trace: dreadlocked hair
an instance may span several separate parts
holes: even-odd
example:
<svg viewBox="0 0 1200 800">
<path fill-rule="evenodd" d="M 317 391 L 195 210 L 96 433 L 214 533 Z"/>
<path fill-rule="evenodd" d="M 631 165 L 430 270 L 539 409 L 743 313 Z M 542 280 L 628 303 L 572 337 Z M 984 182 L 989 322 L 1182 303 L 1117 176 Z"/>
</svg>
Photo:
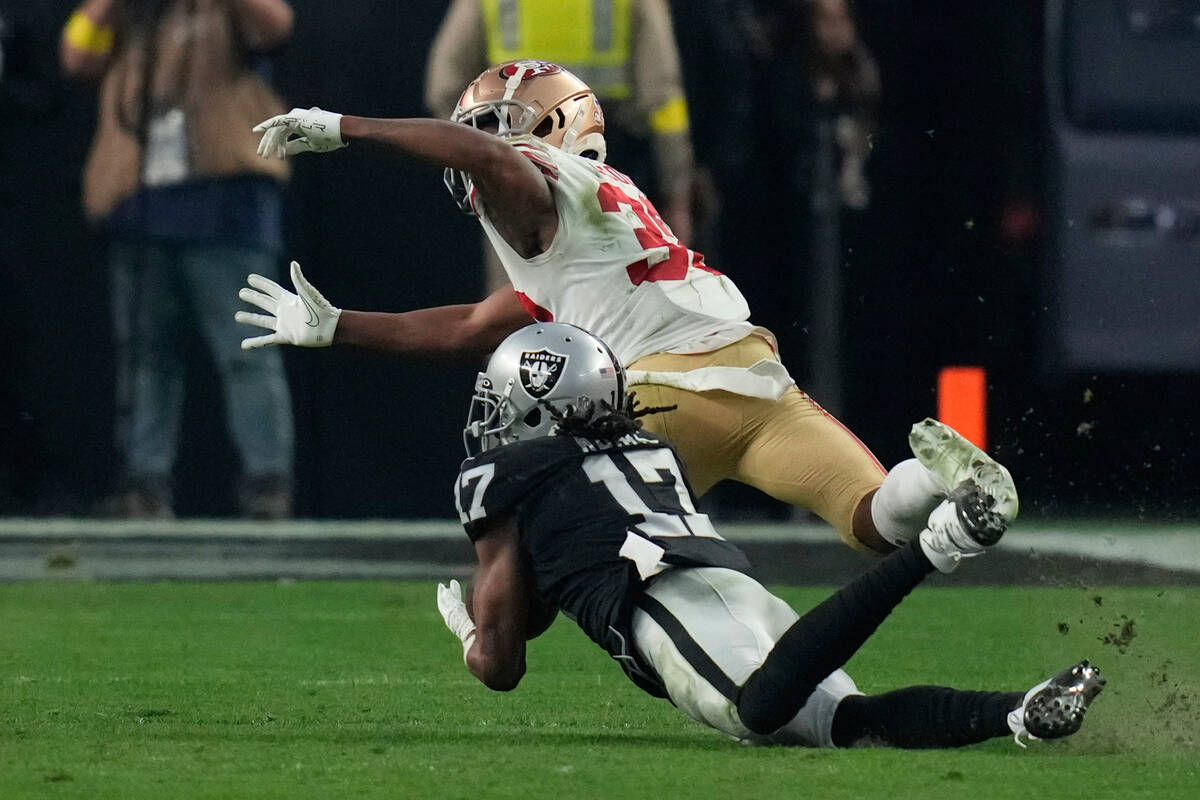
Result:
<svg viewBox="0 0 1200 800">
<path fill-rule="evenodd" d="M 585 396 L 580 397 L 577 403 L 569 405 L 563 413 L 544 400 L 540 403 L 557 423 L 556 430 L 558 434 L 599 440 L 614 441 L 626 435 L 636 432 L 642 428 L 639 418 L 651 414 L 674 410 L 678 406 L 647 407 L 639 408 L 635 395 L 631 392 L 626 398 L 627 412 L 615 408 L 606 400 L 595 401 Z"/>
</svg>

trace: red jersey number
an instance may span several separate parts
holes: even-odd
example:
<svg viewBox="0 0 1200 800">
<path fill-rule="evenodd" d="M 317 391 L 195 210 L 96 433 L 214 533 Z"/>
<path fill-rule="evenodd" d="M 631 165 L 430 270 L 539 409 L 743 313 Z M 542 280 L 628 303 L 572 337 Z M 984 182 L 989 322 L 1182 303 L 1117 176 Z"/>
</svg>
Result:
<svg viewBox="0 0 1200 800">
<path fill-rule="evenodd" d="M 696 253 L 681 245 L 654 207 L 643 195 L 632 197 L 613 184 L 601 182 L 597 194 L 602 211 L 619 213 L 628 209 L 634 212 L 641 224 L 633 229 L 638 241 L 645 250 L 665 251 L 665 257 L 655 257 L 654 264 L 650 263 L 651 255 L 626 266 L 629 278 L 635 286 L 645 281 L 678 280 L 685 278 L 689 267 L 693 266 L 716 274 L 720 274 L 705 265 L 701 254 Z"/>
</svg>

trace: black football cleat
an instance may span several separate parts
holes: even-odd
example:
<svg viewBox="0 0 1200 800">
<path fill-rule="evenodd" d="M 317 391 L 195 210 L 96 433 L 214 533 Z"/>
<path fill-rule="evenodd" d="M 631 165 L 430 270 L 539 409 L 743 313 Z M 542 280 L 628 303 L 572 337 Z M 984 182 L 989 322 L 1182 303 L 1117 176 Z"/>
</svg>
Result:
<svg viewBox="0 0 1200 800">
<path fill-rule="evenodd" d="M 1020 737 L 1024 734 L 1033 739 L 1053 739 L 1072 735 L 1080 729 L 1088 706 L 1104 687 L 1106 681 L 1089 661 L 1084 660 L 1032 688 L 1026 693 L 1022 706 L 1009 713 L 1008 723 L 1018 744 L 1025 747 Z"/>
</svg>

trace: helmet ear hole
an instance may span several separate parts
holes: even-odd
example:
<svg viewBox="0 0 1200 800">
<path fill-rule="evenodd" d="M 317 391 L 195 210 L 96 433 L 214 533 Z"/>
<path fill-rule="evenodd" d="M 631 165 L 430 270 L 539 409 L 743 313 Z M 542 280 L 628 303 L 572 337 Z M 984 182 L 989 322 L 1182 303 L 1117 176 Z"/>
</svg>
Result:
<svg viewBox="0 0 1200 800">
<path fill-rule="evenodd" d="M 551 117 L 546 117 L 542 122 L 537 125 L 532 132 L 535 137 L 542 138 L 546 136 L 552 132 L 554 123 Z"/>
<path fill-rule="evenodd" d="M 526 414 L 523 420 L 524 424 L 531 428 L 535 428 L 542 423 L 542 411 L 539 407 L 535 406 Z"/>
</svg>

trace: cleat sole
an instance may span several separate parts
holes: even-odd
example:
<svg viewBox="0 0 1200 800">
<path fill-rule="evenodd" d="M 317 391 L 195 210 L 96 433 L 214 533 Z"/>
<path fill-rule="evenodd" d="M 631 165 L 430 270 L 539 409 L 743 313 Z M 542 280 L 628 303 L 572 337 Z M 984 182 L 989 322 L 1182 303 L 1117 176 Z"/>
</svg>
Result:
<svg viewBox="0 0 1200 800">
<path fill-rule="evenodd" d="M 1076 733 L 1080 728 L 1089 705 L 1102 690 L 1106 683 L 1099 670 L 1085 660 L 1052 678 L 1046 686 L 1033 695 L 1025 704 L 1024 725 L 1029 734 L 1040 739 L 1060 738 Z"/>
<path fill-rule="evenodd" d="M 1019 504 L 1015 484 L 1008 470 L 956 431 L 937 420 L 928 418 L 912 426 L 909 436 L 910 448 L 919 462 L 937 476 L 950 491 L 957 488 L 965 481 L 971 481 L 995 501 L 990 509 L 1010 523 L 1018 516 Z"/>
</svg>

